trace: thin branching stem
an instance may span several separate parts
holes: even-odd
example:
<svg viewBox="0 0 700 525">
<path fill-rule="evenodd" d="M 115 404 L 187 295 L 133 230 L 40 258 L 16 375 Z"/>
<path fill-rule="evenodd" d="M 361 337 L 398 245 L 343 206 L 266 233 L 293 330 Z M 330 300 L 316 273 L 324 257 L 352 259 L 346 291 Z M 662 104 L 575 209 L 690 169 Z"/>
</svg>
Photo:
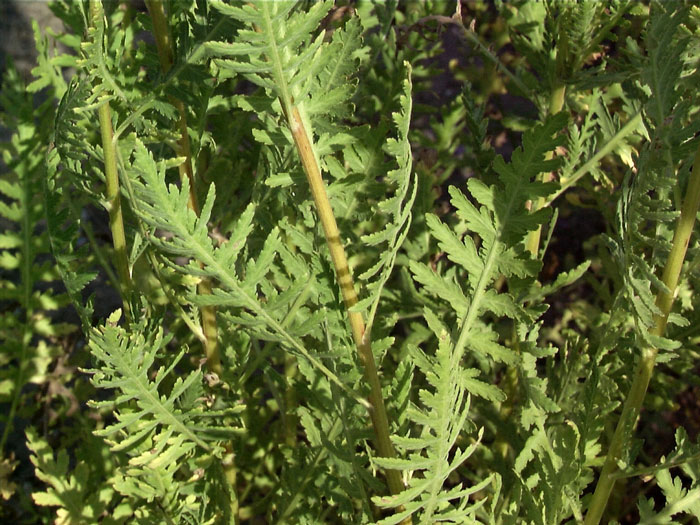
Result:
<svg viewBox="0 0 700 525">
<path fill-rule="evenodd" d="M 614 150 L 625 138 L 636 130 L 641 122 L 641 113 L 637 113 L 623 126 L 587 161 L 569 177 L 565 180 L 561 181 L 559 189 L 554 192 L 545 202 L 544 206 L 550 206 L 560 196 L 594 168 L 600 161 L 604 157 Z"/>
<path fill-rule="evenodd" d="M 600 521 L 615 483 L 618 461 L 621 457 L 623 449 L 635 427 L 651 378 L 658 350 L 652 347 L 646 347 L 642 351 L 634 376 L 633 382 L 627 397 L 607 454 L 584 524 L 589 525 L 597 525 Z M 696 152 L 692 172 L 679 218 L 676 225 L 671 248 L 662 276 L 665 287 L 656 294 L 656 305 L 660 312 L 654 316 L 654 322 L 649 334 L 658 337 L 663 336 L 676 291 L 682 267 L 693 230 L 700 202 L 700 145 Z"/>
<path fill-rule="evenodd" d="M 168 73 L 152 91 L 148 95 L 143 98 L 141 102 L 117 128 L 114 136 L 118 138 L 131 128 L 145 112 L 152 108 L 153 104 L 162 93 L 164 89 L 178 78 L 185 68 L 201 59 L 205 52 L 205 43 L 212 39 L 219 31 L 226 21 L 222 17 L 211 29 L 203 39 L 192 50 L 187 56 L 171 68 Z"/>
</svg>

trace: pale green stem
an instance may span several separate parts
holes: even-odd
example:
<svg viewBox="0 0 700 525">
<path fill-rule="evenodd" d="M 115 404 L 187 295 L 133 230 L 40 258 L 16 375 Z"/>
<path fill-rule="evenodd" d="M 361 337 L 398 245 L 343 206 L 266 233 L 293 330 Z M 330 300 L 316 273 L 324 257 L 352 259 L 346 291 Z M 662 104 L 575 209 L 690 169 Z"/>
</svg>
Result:
<svg viewBox="0 0 700 525">
<path fill-rule="evenodd" d="M 184 162 L 180 164 L 178 168 L 182 179 L 187 178 L 189 185 L 189 197 L 188 206 L 199 215 L 199 205 L 196 193 L 196 188 L 192 166 L 191 150 L 187 125 L 186 109 L 182 101 L 173 97 L 169 97 L 170 101 L 176 108 L 179 116 L 178 125 L 180 135 L 178 142 L 177 154 L 185 158 Z M 163 0 L 146 0 L 145 2 L 152 20 L 155 40 L 162 71 L 165 75 L 171 70 L 174 60 L 174 55 L 172 43 L 167 17 L 165 13 Z"/>
<path fill-rule="evenodd" d="M 176 65 L 169 70 L 169 72 L 153 90 L 142 98 L 140 102 L 121 123 L 116 130 L 115 136 L 118 138 L 131 128 L 147 110 L 151 109 L 154 103 L 168 85 L 179 77 L 180 73 L 192 64 L 201 59 L 205 52 L 205 43 L 216 38 L 218 31 L 225 25 L 226 17 L 221 17 L 218 21 L 204 37 L 201 42 L 195 45 L 190 53 Z"/>
<path fill-rule="evenodd" d="M 635 427 L 652 374 L 658 349 L 646 346 L 642 351 L 630 391 L 626 399 L 614 434 L 585 520 L 584 525 L 597 525 L 600 521 L 615 483 L 615 474 L 618 469 L 617 463 L 621 457 L 623 449 Z M 692 172 L 673 238 L 672 246 L 662 276 L 662 280 L 667 290 L 661 290 L 657 293 L 656 304 L 660 311 L 654 318 L 654 325 L 650 330 L 650 334 L 658 337 L 663 336 L 668 318 L 673 302 L 682 267 L 693 230 L 697 212 L 700 204 L 700 145 L 696 152 Z"/>
<path fill-rule="evenodd" d="M 552 91 L 550 96 L 549 111 L 548 115 L 553 115 L 559 112 L 563 109 L 565 101 L 566 89 L 566 85 L 562 84 L 557 84 Z"/>
<path fill-rule="evenodd" d="M 132 319 L 130 301 L 132 289 L 131 277 L 129 271 L 127 249 L 121 204 L 117 163 L 117 156 L 113 139 L 113 130 L 109 102 L 106 101 L 100 105 L 98 111 L 104 159 L 104 166 L 106 185 L 106 196 L 110 227 L 115 254 L 115 264 L 119 278 L 124 310 L 128 320 Z M 103 10 L 101 0 L 90 0 L 90 9 L 93 25 L 103 16 Z M 102 42 L 96 44 L 101 47 Z"/>
<path fill-rule="evenodd" d="M 370 406 L 370 415 L 374 429 L 377 449 L 381 456 L 391 458 L 396 456 L 390 438 L 389 423 L 376 366 L 369 339 L 366 335 L 364 319 L 361 313 L 351 310 L 358 300 L 345 252 L 340 239 L 340 234 L 311 143 L 299 112 L 294 105 L 285 109 L 289 124 L 311 191 L 324 232 L 338 281 L 347 311 L 353 337 L 363 369 L 364 376 L 370 388 L 369 400 Z M 386 476 L 391 494 L 397 494 L 404 490 L 404 485 L 398 470 L 387 469 Z"/>
<path fill-rule="evenodd" d="M 106 186 L 106 198 L 108 206 L 110 225 L 116 257 L 116 269 L 123 288 L 130 291 L 131 285 L 131 279 L 128 268 L 128 259 L 119 188 L 119 181 L 114 144 L 112 140 L 112 132 L 111 113 L 109 103 L 106 102 L 100 106 L 98 112 L 104 155 Z"/>
</svg>

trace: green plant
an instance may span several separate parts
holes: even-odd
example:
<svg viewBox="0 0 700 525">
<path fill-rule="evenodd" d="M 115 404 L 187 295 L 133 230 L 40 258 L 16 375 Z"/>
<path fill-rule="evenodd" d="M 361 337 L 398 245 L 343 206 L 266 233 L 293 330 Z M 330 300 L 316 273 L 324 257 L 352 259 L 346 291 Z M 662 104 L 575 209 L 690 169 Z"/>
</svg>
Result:
<svg viewBox="0 0 700 525">
<path fill-rule="evenodd" d="M 603 519 L 668 522 L 681 513 L 699 518 L 698 446 L 679 428 L 674 450 L 634 438 L 638 419 L 645 437 L 661 418 L 677 417 L 673 397 L 693 384 L 697 361 L 697 239 L 693 234 L 700 196 L 700 154 L 697 88 L 700 10 L 686 2 L 457 2 L 359 2 L 149 0 L 142 12 L 129 3 L 56 1 L 53 6 L 69 31 L 54 37 L 69 49 L 60 53 L 37 31 L 39 58 L 29 90 L 47 100 L 36 108 L 15 74 L 7 73 L 1 100 L 3 121 L 17 131 L 5 145 L 2 212 L 3 364 L 0 400 L 9 407 L 3 429 L 0 486 L 5 518 L 62 523 L 235 523 L 259 520 L 275 523 L 598 523 Z M 442 56 L 456 45 L 474 55 L 450 61 L 451 81 L 463 83 L 448 104 L 430 104 Z M 27 396 L 47 400 L 56 386 L 72 401 L 45 424 Z M 562 233 L 588 212 L 601 226 L 575 246 Z M 26 421 L 32 471 L 18 471 L 19 427 Z M 60 278 L 65 295 L 43 286 Z M 17 489 L 23 475 L 32 499 Z"/>
</svg>

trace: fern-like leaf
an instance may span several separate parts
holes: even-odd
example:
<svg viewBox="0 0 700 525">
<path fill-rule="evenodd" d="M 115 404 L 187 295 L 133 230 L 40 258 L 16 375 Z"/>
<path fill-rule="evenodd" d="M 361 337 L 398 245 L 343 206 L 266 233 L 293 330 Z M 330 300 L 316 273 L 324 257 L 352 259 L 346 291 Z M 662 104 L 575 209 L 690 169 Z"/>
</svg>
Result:
<svg viewBox="0 0 700 525">
<path fill-rule="evenodd" d="M 411 148 L 408 137 L 411 117 L 411 95 L 410 66 L 407 65 L 408 77 L 404 83 L 403 92 L 400 98 L 401 110 L 392 115 L 397 128 L 398 139 L 389 139 L 386 151 L 396 159 L 399 167 L 387 174 L 386 182 L 396 186 L 395 194 L 377 204 L 380 211 L 390 216 L 391 219 L 382 230 L 373 233 L 362 238 L 363 242 L 370 246 L 386 246 L 380 253 L 379 260 L 361 275 L 360 279 L 368 281 L 367 288 L 369 295 L 353 308 L 360 310 L 367 308 L 369 312 L 365 333 L 370 335 L 383 289 L 391 274 L 400 248 L 407 236 L 412 220 L 412 209 L 417 193 L 417 176 L 411 174 L 412 166 Z"/>
<path fill-rule="evenodd" d="M 638 169 L 636 174 L 629 173 L 623 182 L 622 195 L 618 204 L 617 221 L 618 240 L 609 240 L 623 280 L 627 307 L 633 312 L 637 337 L 646 345 L 668 351 L 676 350 L 678 343 L 667 338 L 648 334 L 654 323 L 654 316 L 660 312 L 656 304 L 656 294 L 667 289 L 658 275 L 670 251 L 673 226 L 678 214 L 674 201 L 679 175 L 689 172 L 695 145 L 690 136 L 697 128 L 691 124 L 689 94 L 682 89 L 683 57 L 689 39 L 678 29 L 685 16 L 683 8 L 674 12 L 659 4 L 655 4 L 646 36 L 650 53 L 642 71 L 642 78 L 647 84 L 650 96 L 644 107 L 645 122 L 651 141 L 644 146 L 637 160 Z M 664 155 L 658 154 L 658 150 L 664 150 Z"/>
<path fill-rule="evenodd" d="M 292 334 L 282 323 L 278 313 L 264 306 L 257 297 L 257 289 L 262 277 L 268 272 L 272 261 L 282 246 L 277 227 L 269 233 L 257 260 L 249 260 L 245 263 L 246 273 L 239 277 L 237 269 L 238 259 L 253 217 L 252 207 L 242 216 L 231 240 L 218 247 L 214 247 L 212 239 L 208 236 L 208 223 L 215 197 L 214 185 L 211 186 L 199 217 L 187 207 L 188 189 L 186 180 L 181 188 L 165 184 L 165 163 L 157 166 L 151 155 L 142 143 L 136 140 L 132 165 L 135 173 L 134 184 L 141 205 L 137 212 L 144 221 L 154 227 L 170 232 L 174 235 L 168 240 L 153 236 L 149 239 L 153 244 L 172 256 L 192 258 L 189 264 L 182 266 L 171 263 L 174 268 L 194 276 L 206 276 L 221 284 L 210 296 L 193 298 L 199 305 L 214 304 L 242 308 L 244 315 L 239 321 L 245 320 L 261 339 L 279 341 L 289 350 L 310 363 L 360 403 L 366 403 L 335 375 L 321 360 L 310 353 L 299 337 Z"/>
<path fill-rule="evenodd" d="M 63 449 L 59 450 L 54 458 L 54 452 L 47 442 L 38 436 L 31 427 L 27 432 L 27 445 L 31 453 L 30 459 L 35 469 L 36 477 L 47 485 L 46 490 L 32 492 L 32 498 L 38 506 L 58 507 L 56 511 L 56 523 L 75 525 L 99 521 L 104 514 L 110 511 L 109 507 L 115 494 L 114 487 L 107 485 L 95 487 L 94 480 L 90 479 L 90 465 L 84 462 L 78 464 L 70 471 L 68 453 Z M 130 513 L 118 511 L 112 513 L 107 523 L 115 525 L 126 522 Z"/>
<path fill-rule="evenodd" d="M 184 512 L 188 504 L 182 493 L 185 485 L 176 478 L 197 450 L 199 459 L 220 460 L 224 449 L 218 444 L 238 431 L 231 424 L 231 417 L 241 410 L 243 406 L 233 407 L 225 411 L 208 410 L 203 403 L 204 395 L 203 374 L 200 368 L 184 376 L 174 377 L 175 370 L 185 354 L 185 350 L 169 358 L 167 366 L 157 366 L 157 362 L 172 336 L 164 336 L 162 329 L 153 329 L 143 321 L 127 330 L 117 325 L 122 312 L 118 310 L 109 317 L 106 325 L 92 329 L 89 345 L 92 353 L 100 368 L 84 370 L 92 376 L 91 381 L 97 388 L 116 390 L 115 400 L 90 402 L 94 408 L 112 407 L 116 421 L 94 433 L 106 440 L 113 452 L 125 451 L 130 458 L 128 464 L 118 471 L 116 487 L 122 494 L 148 501 L 172 500 L 174 513 Z"/>
<path fill-rule="evenodd" d="M 479 208 L 454 186 L 449 189 L 459 218 L 465 222 L 469 234 L 461 238 L 447 225 L 433 215 L 427 216 L 427 225 L 447 256 L 465 275 L 463 287 L 437 274 L 421 263 L 413 262 L 411 268 L 417 281 L 433 291 L 449 291 L 456 301 L 458 327 L 451 332 L 430 309 L 425 309 L 424 318 L 439 341 L 435 357 L 431 357 L 424 351 L 414 347 L 411 356 L 418 369 L 422 371 L 434 391 L 420 390 L 421 408 L 413 407 L 408 417 L 423 430 L 418 437 L 394 436 L 398 448 L 410 455 L 406 460 L 376 459 L 381 466 L 421 472 L 421 476 L 410 479 L 407 490 L 397 496 L 374 500 L 382 507 L 404 506 L 405 511 L 386 519 L 382 523 L 397 523 L 407 515 L 417 513 L 421 523 L 431 523 L 437 520 L 454 523 L 464 520 L 475 513 L 480 504 L 470 504 L 467 496 L 491 482 L 490 476 L 470 488 L 460 484 L 445 492 L 444 485 L 449 475 L 474 452 L 476 444 L 465 449 L 455 447 L 457 439 L 468 424 L 469 394 L 491 401 L 503 401 L 503 393 L 495 386 L 479 380 L 479 371 L 463 365 L 466 350 L 486 360 L 517 363 L 518 358 L 512 351 L 499 344 L 494 330 L 479 321 L 486 312 L 523 321 L 529 316 L 507 293 L 498 293 L 489 287 L 498 276 L 522 278 L 534 276 L 539 265 L 524 252 L 523 238 L 546 220 L 547 211 L 531 213 L 526 208 L 526 200 L 547 196 L 553 186 L 535 180 L 538 174 L 553 170 L 558 161 L 545 159 L 545 155 L 561 143 L 561 137 L 554 137 L 566 124 L 566 117 L 558 114 L 524 135 L 522 147 L 514 151 L 510 164 L 498 157 L 493 164 L 501 183 L 490 187 L 475 179 L 468 180 L 468 187 Z M 480 248 L 474 241 L 479 238 Z"/>
</svg>

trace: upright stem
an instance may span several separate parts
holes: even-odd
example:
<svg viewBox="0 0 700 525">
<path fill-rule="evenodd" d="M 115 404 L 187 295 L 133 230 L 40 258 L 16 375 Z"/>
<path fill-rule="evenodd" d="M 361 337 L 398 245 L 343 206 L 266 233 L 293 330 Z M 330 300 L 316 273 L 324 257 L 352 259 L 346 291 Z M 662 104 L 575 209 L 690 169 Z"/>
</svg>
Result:
<svg viewBox="0 0 700 525">
<path fill-rule="evenodd" d="M 602 517 L 615 482 L 614 475 L 618 468 L 617 463 L 621 456 L 622 450 L 636 424 L 652 374 L 658 349 L 651 347 L 647 347 L 642 350 L 642 354 L 638 363 L 631 388 L 626 400 L 614 434 L 585 520 L 584 525 L 597 525 Z M 695 155 L 693 168 L 678 222 L 674 234 L 672 247 L 663 271 L 662 280 L 668 291 L 662 289 L 657 293 L 656 304 L 660 311 L 654 318 L 654 324 L 650 331 L 650 335 L 663 336 L 674 298 L 680 275 L 700 203 L 700 145 Z"/>
<path fill-rule="evenodd" d="M 170 97 L 170 101 L 176 108 L 179 114 L 178 125 L 180 136 L 178 140 L 177 154 L 185 158 L 184 162 L 179 166 L 181 180 L 187 180 L 189 184 L 189 193 L 188 206 L 199 216 L 200 210 L 196 192 L 196 186 L 193 172 L 190 143 L 188 132 L 186 108 L 181 100 Z M 168 73 L 172 67 L 174 60 L 173 45 L 163 0 L 145 0 L 152 20 L 157 50 L 163 73 Z M 205 336 L 205 351 L 207 358 L 207 366 L 211 371 L 221 375 L 222 370 L 218 345 L 218 332 L 215 306 L 201 306 L 202 329 Z M 210 280 L 203 278 L 198 285 L 198 290 L 201 295 L 210 295 L 212 290 Z"/>
<path fill-rule="evenodd" d="M 566 85 L 561 83 L 557 83 L 552 91 L 550 95 L 549 111 L 549 115 L 553 115 L 559 112 L 563 109 L 565 100 L 566 90 Z"/>
<path fill-rule="evenodd" d="M 164 0 L 144 0 L 152 20 L 157 50 L 163 73 L 167 74 L 173 66 L 174 60 L 173 46 L 167 18 L 164 8 Z M 189 185 L 189 197 L 188 206 L 199 215 L 199 205 L 196 193 L 195 181 L 192 166 L 191 151 L 187 125 L 186 108 L 181 100 L 170 97 L 170 101 L 176 108 L 179 115 L 178 126 L 180 133 L 178 141 L 178 154 L 186 159 L 178 168 L 182 179 L 187 178 Z"/>
<path fill-rule="evenodd" d="M 369 338 L 366 337 L 364 320 L 361 313 L 349 310 L 358 302 L 357 296 L 338 228 L 332 209 L 311 144 L 308 134 L 298 110 L 294 105 L 286 109 L 289 124 L 311 191 L 324 232 L 343 298 L 347 310 L 353 338 L 363 367 L 364 377 L 370 387 L 369 402 L 371 406 L 370 415 L 373 424 L 378 452 L 382 457 L 395 457 L 395 452 L 390 439 L 389 422 L 381 391 L 381 387 Z M 390 491 L 394 495 L 404 490 L 404 485 L 398 470 L 387 470 L 386 475 Z"/>
<path fill-rule="evenodd" d="M 548 114 L 551 115 L 558 113 L 563 109 L 566 91 L 566 85 L 562 83 L 557 83 L 550 94 L 550 98 Z M 541 225 L 536 230 L 529 233 L 526 243 L 526 247 L 533 257 L 537 259 L 539 252 L 539 248 L 541 237 Z M 546 200 L 542 197 L 532 203 L 531 212 L 539 210 L 546 204 Z M 541 180 L 544 182 L 551 180 L 551 174 L 547 173 L 542 175 Z M 553 157 L 553 152 L 548 152 L 545 159 L 550 161 Z"/>
<path fill-rule="evenodd" d="M 98 114 L 104 158 L 104 167 L 106 183 L 106 198 L 109 216 L 109 221 L 116 261 L 115 261 L 117 272 L 119 277 L 124 309 L 127 319 L 131 319 L 130 298 L 132 287 L 132 283 L 129 271 L 127 249 L 121 204 L 117 158 L 113 137 L 113 131 L 110 106 L 107 100 L 98 108 Z M 90 0 L 90 12 L 93 25 L 103 16 L 103 10 L 101 0 Z M 102 46 L 102 41 L 96 44 Z"/>
<path fill-rule="evenodd" d="M 176 153 L 185 159 L 178 167 L 181 180 L 187 180 L 189 188 L 188 206 L 199 217 L 200 209 L 196 193 L 196 187 L 192 164 L 192 158 L 188 130 L 186 108 L 182 101 L 173 97 L 169 97 L 170 102 L 176 107 L 179 116 L 178 127 L 180 133 Z M 167 18 L 164 7 L 164 0 L 144 0 L 152 20 L 155 39 L 162 71 L 166 75 L 174 65 L 174 48 Z M 216 311 L 215 306 L 202 306 L 200 310 L 201 314 L 202 330 L 205 337 L 204 343 L 208 369 L 218 375 L 222 375 L 222 368 L 218 340 L 218 331 Z M 236 491 L 237 473 L 233 448 L 228 442 L 225 446 L 226 454 L 222 463 L 223 470 L 231 492 L 231 513 L 235 524 L 239 523 L 239 499 Z M 198 286 L 199 295 L 212 295 L 212 286 L 209 278 L 202 278 Z"/>
<path fill-rule="evenodd" d="M 505 421 L 511 416 L 519 385 L 518 369 L 511 365 L 506 372 L 503 388 L 506 398 L 499 410 L 501 420 Z M 564 106 L 566 87 L 564 83 L 557 83 L 551 92 L 548 111 L 550 115 L 558 113 Z M 526 248 L 534 259 L 539 256 L 539 248 L 541 237 L 541 225 L 536 230 L 529 233 L 526 239 Z M 498 453 L 505 459 L 509 451 L 509 446 L 505 435 L 501 432 L 497 437 L 494 445 Z M 546 203 L 545 198 L 540 198 L 530 204 L 530 211 L 534 212 L 542 208 Z M 513 326 L 513 340 L 517 350 L 518 341 L 515 326 Z M 541 180 L 545 182 L 551 179 L 551 173 L 541 175 Z M 548 152 L 546 156 L 547 161 L 553 157 L 553 152 Z"/>
<path fill-rule="evenodd" d="M 577 182 L 581 178 L 591 171 L 599 162 L 604 157 L 614 150 L 620 143 L 625 138 L 637 129 L 642 120 L 640 111 L 629 119 L 627 123 L 623 126 L 580 167 L 569 177 L 565 180 L 560 182 L 560 187 L 552 194 L 548 198 L 544 206 L 549 206 L 560 196 Z"/>
</svg>

